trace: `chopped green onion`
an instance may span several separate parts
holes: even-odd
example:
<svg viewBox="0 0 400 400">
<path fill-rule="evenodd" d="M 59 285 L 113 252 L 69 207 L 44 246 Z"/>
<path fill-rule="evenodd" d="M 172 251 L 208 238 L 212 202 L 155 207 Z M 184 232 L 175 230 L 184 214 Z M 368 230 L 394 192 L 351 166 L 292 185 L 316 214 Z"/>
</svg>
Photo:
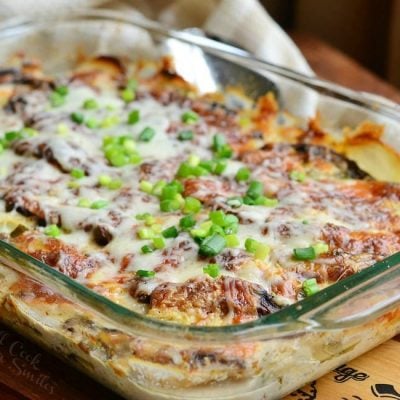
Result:
<svg viewBox="0 0 400 400">
<path fill-rule="evenodd" d="M 213 168 L 213 173 L 216 175 L 220 175 L 226 170 L 227 166 L 227 161 L 225 160 L 218 160 L 215 165 L 214 170 Z"/>
<path fill-rule="evenodd" d="M 139 184 L 139 189 L 144 192 L 150 194 L 151 194 L 154 188 L 153 184 L 152 183 L 148 181 L 142 180 Z"/>
<path fill-rule="evenodd" d="M 268 207 L 273 207 L 277 206 L 279 202 L 278 199 L 274 199 L 268 198 L 264 196 L 257 197 L 259 198 L 254 199 L 254 205 L 260 205 Z"/>
<path fill-rule="evenodd" d="M 302 220 L 302 224 L 307 225 L 309 224 L 309 221 L 307 220 Z"/>
<path fill-rule="evenodd" d="M 312 246 L 315 252 L 316 256 L 317 257 L 321 254 L 327 253 L 329 250 L 329 245 L 325 243 L 318 243 Z"/>
<path fill-rule="evenodd" d="M 54 238 L 60 236 L 61 232 L 57 225 L 53 224 L 48 226 L 47 226 L 44 231 L 44 232 L 46 235 Z"/>
<path fill-rule="evenodd" d="M 199 164 L 199 166 L 206 170 L 210 173 L 212 173 L 214 168 L 215 168 L 215 162 L 211 160 L 201 160 Z"/>
<path fill-rule="evenodd" d="M 147 278 L 154 277 L 156 273 L 154 272 L 156 271 L 142 270 L 137 270 L 136 273 L 136 275 L 142 278 Z"/>
<path fill-rule="evenodd" d="M 157 237 L 153 238 L 153 244 L 156 249 L 161 249 L 165 248 L 165 241 L 163 237 Z"/>
<path fill-rule="evenodd" d="M 52 92 L 49 96 L 49 100 L 52 107 L 58 107 L 62 106 L 65 102 L 66 101 L 65 97 L 56 92 Z"/>
<path fill-rule="evenodd" d="M 59 86 L 54 89 L 55 92 L 62 96 L 64 96 L 68 95 L 69 91 L 69 90 L 68 86 L 62 85 L 63 86 Z"/>
<path fill-rule="evenodd" d="M 270 248 L 268 245 L 260 243 L 258 243 L 254 255 L 255 258 L 263 261 L 267 257 L 270 252 Z"/>
<path fill-rule="evenodd" d="M 92 209 L 101 209 L 107 207 L 109 203 L 107 200 L 100 199 L 93 202 L 90 207 Z"/>
<path fill-rule="evenodd" d="M 127 104 L 135 99 L 135 91 L 132 89 L 128 87 L 121 91 L 121 96 L 122 100 L 124 100 Z"/>
<path fill-rule="evenodd" d="M 258 242 L 255 240 L 251 238 L 247 238 L 245 241 L 245 249 L 250 253 L 255 253 L 257 249 L 258 245 Z"/>
<path fill-rule="evenodd" d="M 141 252 L 144 254 L 148 254 L 154 252 L 154 249 L 149 245 L 145 245 L 141 247 Z"/>
<path fill-rule="evenodd" d="M 230 248 L 234 248 L 238 246 L 239 246 L 240 242 L 238 236 L 234 234 L 229 234 L 225 236 L 226 242 L 226 246 Z"/>
<path fill-rule="evenodd" d="M 131 111 L 130 112 L 128 116 L 128 121 L 126 122 L 130 125 L 136 124 L 140 119 L 140 111 L 136 109 Z"/>
<path fill-rule="evenodd" d="M 263 183 L 259 181 L 251 181 L 250 183 L 247 191 L 246 194 L 249 198 L 254 200 L 258 198 L 263 195 L 264 189 Z"/>
<path fill-rule="evenodd" d="M 210 220 L 215 224 L 221 226 L 221 227 L 225 226 L 225 222 L 226 216 L 224 212 L 220 210 L 216 211 L 211 211 L 209 215 Z"/>
<path fill-rule="evenodd" d="M 304 182 L 304 181 L 306 178 L 306 174 L 302 171 L 291 171 L 290 174 L 290 179 L 293 180 L 300 182 Z"/>
<path fill-rule="evenodd" d="M 226 145 L 226 141 L 224 136 L 221 134 L 215 134 L 213 137 L 213 143 L 212 147 L 213 151 L 217 152 L 220 149 L 225 145 Z"/>
<path fill-rule="evenodd" d="M 178 169 L 176 176 L 182 178 L 187 178 L 191 176 L 199 177 L 200 176 L 208 175 L 209 171 L 199 165 L 195 166 L 191 165 L 187 162 L 183 162 L 185 163 L 181 163 Z"/>
<path fill-rule="evenodd" d="M 216 134 L 213 138 L 213 143 L 212 148 L 218 158 L 229 158 L 232 156 L 233 152 L 232 148 L 226 142 L 226 140 L 224 136 L 220 134 Z"/>
<path fill-rule="evenodd" d="M 194 214 L 198 213 L 201 209 L 202 208 L 202 204 L 197 198 L 191 197 L 186 197 L 185 199 L 185 203 L 183 208 L 183 212 L 187 214 Z"/>
<path fill-rule="evenodd" d="M 181 141 L 185 141 L 192 140 L 194 136 L 193 131 L 189 130 L 183 130 L 185 131 L 181 131 L 178 135 L 178 139 Z"/>
<path fill-rule="evenodd" d="M 153 195 L 157 196 L 161 196 L 163 188 L 168 184 L 163 180 L 157 181 L 153 188 L 152 193 Z"/>
<path fill-rule="evenodd" d="M 161 232 L 163 237 L 166 238 L 175 238 L 177 237 L 179 233 L 176 227 L 174 226 L 172 226 L 166 229 Z"/>
<path fill-rule="evenodd" d="M 219 254 L 224 249 L 226 245 L 226 241 L 224 237 L 218 234 L 215 234 L 211 236 L 206 238 L 200 245 L 199 249 L 199 253 L 204 256 L 214 256 Z"/>
<path fill-rule="evenodd" d="M 85 123 L 86 127 L 88 127 L 90 129 L 94 129 L 98 127 L 99 125 L 98 120 L 94 118 L 88 118 Z"/>
<path fill-rule="evenodd" d="M 156 220 L 155 217 L 150 214 L 148 214 L 144 219 L 145 223 L 147 226 L 151 226 L 155 224 Z M 153 226 L 152 229 L 154 230 Z"/>
<path fill-rule="evenodd" d="M 320 289 L 315 278 L 313 278 L 304 281 L 302 287 L 303 291 L 306 296 L 310 296 L 318 292 Z"/>
<path fill-rule="evenodd" d="M 236 196 L 234 197 L 228 198 L 226 202 L 227 204 L 228 205 L 233 208 L 237 208 L 241 207 L 243 203 L 243 199 L 240 197 Z"/>
<path fill-rule="evenodd" d="M 193 227 L 196 223 L 196 221 L 192 216 L 191 214 L 180 219 L 179 224 L 179 226 L 183 229 L 189 229 Z"/>
<path fill-rule="evenodd" d="M 248 252 L 254 254 L 255 259 L 263 260 L 267 257 L 270 251 L 270 247 L 267 245 L 250 238 L 247 238 L 245 242 L 245 247 Z"/>
<path fill-rule="evenodd" d="M 165 199 L 167 200 L 162 200 L 160 203 L 160 210 L 164 212 L 168 212 L 175 211 L 179 210 L 181 206 L 180 201 L 175 199 Z"/>
<path fill-rule="evenodd" d="M 112 182 L 112 178 L 110 176 L 106 175 L 100 175 L 98 179 L 99 184 L 102 186 L 108 187 L 108 185 Z"/>
<path fill-rule="evenodd" d="M 67 125 L 64 123 L 59 123 L 56 128 L 59 135 L 64 136 L 68 134 L 69 130 L 68 125 Z"/>
<path fill-rule="evenodd" d="M 84 177 L 85 175 L 85 173 L 83 169 L 77 168 L 73 168 L 70 173 L 71 176 L 77 179 L 80 179 Z"/>
<path fill-rule="evenodd" d="M 18 131 L 7 131 L 4 136 L 6 141 L 9 142 L 11 142 L 15 140 L 21 139 L 22 137 L 21 133 Z"/>
<path fill-rule="evenodd" d="M 148 142 L 152 140 L 156 133 L 154 129 L 150 127 L 145 127 L 147 128 L 144 128 L 140 134 L 139 133 L 138 139 L 143 142 Z"/>
<path fill-rule="evenodd" d="M 303 260 L 301 261 L 308 260 L 312 260 L 316 258 L 316 254 L 314 248 L 312 247 L 308 247 L 306 248 L 295 248 L 293 251 L 294 258 L 297 260 Z"/>
<path fill-rule="evenodd" d="M 81 207 L 89 208 L 91 205 L 92 204 L 90 200 L 85 198 L 80 198 L 78 202 L 78 206 Z"/>
<path fill-rule="evenodd" d="M 138 229 L 137 234 L 139 238 L 143 240 L 148 239 L 152 239 L 155 237 L 155 233 L 152 228 L 144 227 L 142 227 Z"/>
<path fill-rule="evenodd" d="M 220 266 L 217 264 L 208 264 L 207 266 L 203 267 L 203 272 L 213 278 L 217 278 L 219 276 L 220 272 Z"/>
<path fill-rule="evenodd" d="M 120 119 L 118 115 L 112 115 L 105 117 L 100 124 L 101 128 L 108 128 L 112 127 L 116 125 L 120 122 Z"/>
<path fill-rule="evenodd" d="M 70 115 L 71 120 L 76 123 L 78 124 L 82 124 L 84 121 L 84 115 L 82 113 L 76 112 L 72 112 Z"/>
<path fill-rule="evenodd" d="M 182 122 L 186 123 L 187 124 L 194 124 L 199 121 L 199 116 L 196 112 L 192 111 L 188 111 L 184 113 L 183 113 L 181 117 Z"/>
<path fill-rule="evenodd" d="M 120 189 L 123 183 L 120 179 L 115 179 L 111 181 L 107 186 L 110 190 L 115 190 Z"/>
<path fill-rule="evenodd" d="M 187 161 L 187 162 L 190 166 L 194 167 L 198 166 L 201 160 L 199 159 L 201 158 L 196 155 L 192 154 L 193 155 L 190 155 Z"/>
<path fill-rule="evenodd" d="M 147 218 L 151 216 L 151 214 L 147 212 L 145 213 L 138 214 L 134 217 L 137 219 L 140 220 L 145 220 Z"/>
<path fill-rule="evenodd" d="M 94 99 L 86 99 L 83 103 L 82 107 L 85 109 L 89 110 L 90 109 L 94 109 L 98 108 L 98 104 L 96 100 Z"/>
<path fill-rule="evenodd" d="M 247 181 L 250 177 L 251 172 L 248 168 L 244 167 L 241 167 L 237 172 L 235 176 L 236 181 L 240 182 L 245 181 Z"/>
</svg>

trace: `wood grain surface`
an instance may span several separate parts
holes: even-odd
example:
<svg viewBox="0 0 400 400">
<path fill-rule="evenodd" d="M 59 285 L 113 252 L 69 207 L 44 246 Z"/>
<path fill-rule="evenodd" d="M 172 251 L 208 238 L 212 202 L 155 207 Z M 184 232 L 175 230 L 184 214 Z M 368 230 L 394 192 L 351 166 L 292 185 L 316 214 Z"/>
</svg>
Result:
<svg viewBox="0 0 400 400">
<path fill-rule="evenodd" d="M 91 379 L 63 363 L 34 344 L 0 324 L 0 400 L 116 400 L 121 399 Z M 365 355 L 351 362 L 341 370 L 333 372 L 289 396 L 284 400 L 371 400 L 382 398 L 400 400 L 400 337 L 397 337 Z M 385 96 L 400 103 L 400 92 L 371 73 L 342 53 L 311 36 L 295 33 L 291 35 L 304 54 L 315 72 L 321 77 L 358 90 L 367 91 Z M 345 381 L 338 384 L 338 376 Z"/>
</svg>

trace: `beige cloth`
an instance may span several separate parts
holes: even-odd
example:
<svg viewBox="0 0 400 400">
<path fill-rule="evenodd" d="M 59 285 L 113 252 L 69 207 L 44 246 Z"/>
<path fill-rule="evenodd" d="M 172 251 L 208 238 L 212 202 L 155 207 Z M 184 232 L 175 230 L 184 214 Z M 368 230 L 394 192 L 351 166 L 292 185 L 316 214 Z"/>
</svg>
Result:
<svg viewBox="0 0 400 400">
<path fill-rule="evenodd" d="M 277 64 L 289 67 L 307 74 L 313 73 L 301 53 L 292 41 L 268 14 L 257 0 L 119 0 L 115 1 L 99 0 L 0 0 L 0 18 L 4 19 L 9 17 L 21 15 L 33 18 L 66 15 L 88 7 L 96 7 L 122 9 L 129 13 L 139 13 L 151 19 L 157 20 L 165 25 L 178 29 L 190 27 L 200 27 L 211 33 L 236 43 L 259 57 Z"/>
</svg>

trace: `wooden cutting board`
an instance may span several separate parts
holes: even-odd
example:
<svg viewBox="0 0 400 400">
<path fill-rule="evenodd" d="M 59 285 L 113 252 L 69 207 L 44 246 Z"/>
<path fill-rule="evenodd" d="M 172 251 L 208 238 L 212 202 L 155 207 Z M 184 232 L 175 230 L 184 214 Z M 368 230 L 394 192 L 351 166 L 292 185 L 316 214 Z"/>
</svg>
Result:
<svg viewBox="0 0 400 400">
<path fill-rule="evenodd" d="M 34 344 L 4 326 L 0 325 L 0 400 L 120 400 L 122 399 L 89 378 L 63 363 L 56 358 Z M 375 400 L 379 398 L 400 400 L 400 341 L 391 340 L 359 358 L 338 368 L 324 377 L 289 395 L 283 400 Z"/>
</svg>

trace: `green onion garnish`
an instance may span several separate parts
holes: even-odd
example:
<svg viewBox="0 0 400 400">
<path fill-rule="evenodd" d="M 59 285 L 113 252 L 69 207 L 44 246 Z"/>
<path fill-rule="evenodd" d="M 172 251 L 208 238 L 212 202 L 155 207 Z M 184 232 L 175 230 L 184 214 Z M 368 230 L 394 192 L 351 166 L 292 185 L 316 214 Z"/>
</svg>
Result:
<svg viewBox="0 0 400 400">
<path fill-rule="evenodd" d="M 199 254 L 203 255 L 204 256 L 213 256 L 217 255 L 222 252 L 222 251 L 226 246 L 226 242 L 225 238 L 221 235 L 217 234 L 215 234 L 211 236 L 206 238 L 200 245 L 199 250 Z"/>
<path fill-rule="evenodd" d="M 245 181 L 247 181 L 250 177 L 251 172 L 248 168 L 244 167 L 238 170 L 235 176 L 236 181 L 240 182 Z"/>
<path fill-rule="evenodd" d="M 63 85 L 61 86 L 59 86 L 54 89 L 55 92 L 62 96 L 64 96 L 68 95 L 69 91 L 69 88 L 67 86 Z"/>
<path fill-rule="evenodd" d="M 240 242 L 238 236 L 234 234 L 230 234 L 225 236 L 226 242 L 226 246 L 230 248 L 234 248 L 238 246 L 239 246 Z"/>
<path fill-rule="evenodd" d="M 323 254 L 329 252 L 329 245 L 325 243 L 318 243 L 312 246 L 315 252 L 317 258 L 320 254 Z"/>
<path fill-rule="evenodd" d="M 192 228 L 196 223 L 196 220 L 191 216 L 193 215 L 188 215 L 180 219 L 179 224 L 180 227 L 185 230 Z"/>
<path fill-rule="evenodd" d="M 107 207 L 109 203 L 107 200 L 100 199 L 93 202 L 90 207 L 92 209 L 101 209 Z"/>
<path fill-rule="evenodd" d="M 185 203 L 183 208 L 183 212 L 187 214 L 194 214 L 198 213 L 201 209 L 202 208 L 202 204 L 197 198 L 191 197 L 186 197 L 185 199 Z"/>
<path fill-rule="evenodd" d="M 141 252 L 144 254 L 148 254 L 154 252 L 154 249 L 149 245 L 145 245 L 141 247 Z"/>
<path fill-rule="evenodd" d="M 289 177 L 290 175 L 290 179 L 293 180 L 300 182 L 304 182 L 304 181 L 306 178 L 306 174 L 302 171 L 291 171 Z"/>
<path fill-rule="evenodd" d="M 262 243 L 250 238 L 247 238 L 245 242 L 245 247 L 248 252 L 254 254 L 255 258 L 263 261 L 268 255 L 270 251 L 270 247 L 266 244 Z"/>
<path fill-rule="evenodd" d="M 169 212 L 176 211 L 180 209 L 181 205 L 180 201 L 176 199 L 165 199 L 167 200 L 162 200 L 160 203 L 160 210 L 164 212 Z"/>
<path fill-rule="evenodd" d="M 153 189 L 153 185 L 152 183 L 148 181 L 142 180 L 139 184 L 139 189 L 144 192 L 149 194 L 152 193 Z"/>
<path fill-rule="evenodd" d="M 237 208 L 241 207 L 243 203 L 243 199 L 240 197 L 236 196 L 234 197 L 228 198 L 226 202 L 229 206 L 233 208 Z"/>
<path fill-rule="evenodd" d="M 140 111 L 136 109 L 129 112 L 128 119 L 127 123 L 131 125 L 136 124 L 140 119 Z"/>
<path fill-rule="evenodd" d="M 250 183 L 247 191 L 246 194 L 249 198 L 254 200 L 258 198 L 263 195 L 264 191 L 264 187 L 262 182 L 258 181 L 251 181 Z"/>
<path fill-rule="evenodd" d="M 137 270 L 136 273 L 136 275 L 142 278 L 147 278 L 154 277 L 156 273 L 154 272 L 156 271 L 142 270 Z"/>
<path fill-rule="evenodd" d="M 77 179 L 80 179 L 84 177 L 85 175 L 85 173 L 83 169 L 77 168 L 73 168 L 70 173 L 71 176 Z"/>
<path fill-rule="evenodd" d="M 177 237 L 179 233 L 176 227 L 174 226 L 172 226 L 162 231 L 161 233 L 164 238 L 175 238 Z"/>
<path fill-rule="evenodd" d="M 76 123 L 78 124 L 82 124 L 84 121 L 84 115 L 82 113 L 76 112 L 72 112 L 70 115 L 71 120 Z"/>
<path fill-rule="evenodd" d="M 313 247 L 309 247 L 305 248 L 295 248 L 293 251 L 294 258 L 297 260 L 303 260 L 301 261 L 308 260 L 312 260 L 316 258 L 316 253 Z"/>
<path fill-rule="evenodd" d="M 303 291 L 306 296 L 310 296 L 318 292 L 320 289 L 315 278 L 313 278 L 304 281 L 302 287 Z"/>
<path fill-rule="evenodd" d="M 96 100 L 94 99 L 86 99 L 83 103 L 82 107 L 85 109 L 89 110 L 90 109 L 94 109 L 98 108 L 98 104 Z"/>
<path fill-rule="evenodd" d="M 144 128 L 140 134 L 139 133 L 138 139 L 143 142 L 148 142 L 152 140 L 156 133 L 154 129 L 150 127 L 145 127 L 147 128 Z"/>
<path fill-rule="evenodd" d="M 182 122 L 186 123 L 187 124 L 194 124 L 199 121 L 199 116 L 196 112 L 192 111 L 186 111 L 188 112 L 184 112 L 181 117 Z"/>
<path fill-rule="evenodd" d="M 137 234 L 139 238 L 143 240 L 148 239 L 152 239 L 155 237 L 155 233 L 152 228 L 144 227 L 142 227 L 138 229 Z"/>
<path fill-rule="evenodd" d="M 227 167 L 227 161 L 225 160 L 218 160 L 215 165 L 213 169 L 213 173 L 216 175 L 220 175 L 224 172 Z"/>
<path fill-rule="evenodd" d="M 67 96 L 62 95 L 56 91 L 53 91 L 49 96 L 49 100 L 52 107 L 59 107 L 65 104 L 66 99 L 65 97 Z"/>
<path fill-rule="evenodd" d="M 131 88 L 127 87 L 128 88 L 123 89 L 120 94 L 123 101 L 124 100 L 127 104 L 135 99 L 135 90 Z"/>
<path fill-rule="evenodd" d="M 268 207 L 273 207 L 277 206 L 279 202 L 278 199 L 274 199 L 268 198 L 264 196 L 257 197 L 259 198 L 254 199 L 254 205 L 260 205 Z"/>
<path fill-rule="evenodd" d="M 165 241 L 163 237 L 157 237 L 153 238 L 153 244 L 156 249 L 161 249 L 165 248 Z"/>
<path fill-rule="evenodd" d="M 216 134 L 213 138 L 213 143 L 212 148 L 218 158 L 229 158 L 233 155 L 233 151 L 231 147 L 226 143 L 226 140 L 224 136 L 220 134 Z"/>
<path fill-rule="evenodd" d="M 80 207 L 89 208 L 91 205 L 92 204 L 90 200 L 85 198 L 81 198 L 80 200 L 79 198 L 78 205 Z"/>
<path fill-rule="evenodd" d="M 203 272 L 213 278 L 217 278 L 219 276 L 220 272 L 220 266 L 217 264 L 207 264 L 207 266 L 203 267 Z"/>
<path fill-rule="evenodd" d="M 193 131 L 189 130 L 183 130 L 185 131 L 181 131 L 178 135 L 178 139 L 181 141 L 185 141 L 192 140 L 194 136 Z"/>
<path fill-rule="evenodd" d="M 93 118 L 88 118 L 85 123 L 86 127 L 88 127 L 90 129 L 94 129 L 98 127 L 99 125 L 99 123 L 97 119 Z"/>
<path fill-rule="evenodd" d="M 54 238 L 60 236 L 61 232 L 58 226 L 54 224 L 47 226 L 44 231 L 44 232 L 46 235 Z"/>
</svg>

